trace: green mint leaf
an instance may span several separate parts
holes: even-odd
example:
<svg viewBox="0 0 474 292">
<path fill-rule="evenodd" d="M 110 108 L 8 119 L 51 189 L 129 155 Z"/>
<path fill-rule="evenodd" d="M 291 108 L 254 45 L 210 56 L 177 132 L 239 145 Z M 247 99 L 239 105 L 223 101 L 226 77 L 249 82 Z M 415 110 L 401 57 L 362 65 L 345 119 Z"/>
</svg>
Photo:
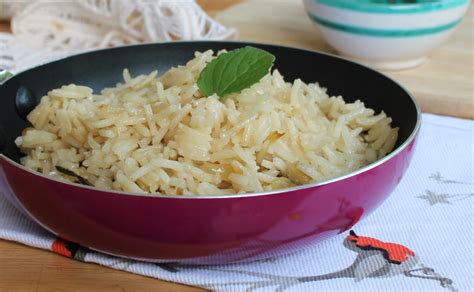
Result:
<svg viewBox="0 0 474 292">
<path fill-rule="evenodd" d="M 249 46 L 242 48 L 233 50 L 222 54 L 207 64 L 200 74 L 197 84 L 202 94 L 209 96 L 216 93 L 220 98 L 231 93 L 238 93 L 256 83 L 268 73 L 273 64 L 275 57 L 271 54 L 261 49 Z"/>
</svg>

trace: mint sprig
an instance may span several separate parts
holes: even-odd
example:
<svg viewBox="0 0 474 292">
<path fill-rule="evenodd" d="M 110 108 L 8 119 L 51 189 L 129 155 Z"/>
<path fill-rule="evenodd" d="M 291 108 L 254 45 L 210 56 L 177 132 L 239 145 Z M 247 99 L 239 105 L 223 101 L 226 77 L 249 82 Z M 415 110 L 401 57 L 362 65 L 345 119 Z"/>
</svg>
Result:
<svg viewBox="0 0 474 292">
<path fill-rule="evenodd" d="M 274 62 L 275 56 L 261 49 L 249 46 L 243 48 L 237 49 L 221 54 L 216 58 L 207 64 L 200 74 L 197 84 L 202 94 L 209 96 L 216 94 L 220 97 L 233 93 L 238 93 L 256 83 L 268 73 Z"/>
</svg>

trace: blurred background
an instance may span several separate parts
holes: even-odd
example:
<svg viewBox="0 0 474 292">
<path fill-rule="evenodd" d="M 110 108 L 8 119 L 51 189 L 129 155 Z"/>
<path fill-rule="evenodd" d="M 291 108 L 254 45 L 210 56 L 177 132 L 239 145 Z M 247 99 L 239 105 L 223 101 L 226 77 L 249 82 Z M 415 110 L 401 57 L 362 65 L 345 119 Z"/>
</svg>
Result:
<svg viewBox="0 0 474 292">
<path fill-rule="evenodd" d="M 341 1 L 295 0 L 188 0 L 171 1 L 155 0 L 112 1 L 104 0 L 50 1 L 35 0 L 29 1 L 10 1 L 0 0 L 0 32 L 0 67 L 15 72 L 57 56 L 70 54 L 82 50 L 132 43 L 198 39 L 235 40 L 278 44 L 315 50 L 336 54 L 336 50 L 327 42 L 328 36 L 324 34 L 325 28 L 308 16 L 308 9 L 313 16 L 331 18 L 332 8 L 317 6 L 323 3 L 341 3 Z M 417 67 L 401 70 L 384 72 L 409 89 L 417 98 L 425 112 L 468 118 L 474 118 L 473 92 L 474 66 L 474 12 L 471 4 L 465 16 L 463 11 L 458 11 L 454 22 L 448 24 L 453 26 L 448 39 L 429 52 L 427 60 L 419 63 Z M 436 0 L 425 3 L 465 3 L 466 8 L 471 1 Z M 437 13 L 437 18 L 452 17 L 452 11 Z M 427 43 L 426 39 L 411 39 L 416 46 Z M 407 21 L 400 21 L 394 25 L 408 26 Z M 378 51 L 399 47 L 393 45 L 384 47 Z M 369 2 L 358 0 L 349 0 L 344 3 Z M 355 43 L 347 42 L 347 48 L 355 47 Z M 464 9 L 457 6 L 453 11 Z M 376 25 L 372 30 L 379 32 Z M 381 23 L 388 26 L 395 24 Z M 351 17 L 342 20 L 349 21 Z"/>
</svg>

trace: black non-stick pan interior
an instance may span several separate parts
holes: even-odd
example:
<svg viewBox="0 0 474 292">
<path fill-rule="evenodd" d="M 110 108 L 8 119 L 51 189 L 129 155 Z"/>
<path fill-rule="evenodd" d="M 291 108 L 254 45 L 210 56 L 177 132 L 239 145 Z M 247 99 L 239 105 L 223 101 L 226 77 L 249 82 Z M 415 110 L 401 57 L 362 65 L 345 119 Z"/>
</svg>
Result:
<svg viewBox="0 0 474 292">
<path fill-rule="evenodd" d="M 66 84 L 74 83 L 91 87 L 97 92 L 104 87 L 113 86 L 122 80 L 122 70 L 127 67 L 133 75 L 147 73 L 153 70 L 163 73 L 172 66 L 184 64 L 193 57 L 195 51 L 218 50 L 225 49 L 230 50 L 247 45 L 259 47 L 268 51 L 276 56 L 275 66 L 288 82 L 298 78 L 306 82 L 319 82 L 320 86 L 327 87 L 330 95 L 342 95 L 346 101 L 351 102 L 360 99 L 369 107 L 374 109 L 378 112 L 382 110 L 392 117 L 394 126 L 400 127 L 398 146 L 407 139 L 415 128 L 417 120 L 417 110 L 409 94 L 396 83 L 384 76 L 366 67 L 342 59 L 319 53 L 291 48 L 268 45 L 251 44 L 235 42 L 179 42 L 175 43 L 151 44 L 108 49 L 82 54 L 45 64 L 18 74 L 0 86 L 0 152 L 18 162 L 21 155 L 14 143 L 14 139 L 21 134 L 23 128 L 30 126 L 25 117 L 48 91 Z"/>
</svg>

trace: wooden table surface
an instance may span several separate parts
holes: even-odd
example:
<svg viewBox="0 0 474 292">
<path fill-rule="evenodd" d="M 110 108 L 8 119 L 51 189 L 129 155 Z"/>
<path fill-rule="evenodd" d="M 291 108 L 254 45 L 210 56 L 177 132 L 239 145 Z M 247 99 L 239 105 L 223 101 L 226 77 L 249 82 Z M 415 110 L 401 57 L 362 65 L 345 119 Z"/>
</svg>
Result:
<svg viewBox="0 0 474 292">
<path fill-rule="evenodd" d="M 202 291 L 202 289 L 176 284 L 114 270 L 96 265 L 79 262 L 45 251 L 35 249 L 14 243 L 0 240 L 0 291 L 49 291 L 53 290 L 82 291 L 133 291 L 137 290 L 178 291 Z M 433 53 L 427 63 L 419 67 L 405 71 L 385 72 L 405 86 L 413 93 L 420 103 L 423 111 L 440 114 L 474 119 L 474 9 L 471 7 L 466 17 L 459 28 L 447 43 Z M 335 53 L 332 49 L 327 45 L 305 15 L 301 1 L 297 0 L 200 0 L 199 2 L 207 12 L 226 25 L 240 29 L 240 39 L 244 40 L 288 45 Z M 0 31 L 9 31 L 8 22 L 0 23 Z"/>
</svg>

